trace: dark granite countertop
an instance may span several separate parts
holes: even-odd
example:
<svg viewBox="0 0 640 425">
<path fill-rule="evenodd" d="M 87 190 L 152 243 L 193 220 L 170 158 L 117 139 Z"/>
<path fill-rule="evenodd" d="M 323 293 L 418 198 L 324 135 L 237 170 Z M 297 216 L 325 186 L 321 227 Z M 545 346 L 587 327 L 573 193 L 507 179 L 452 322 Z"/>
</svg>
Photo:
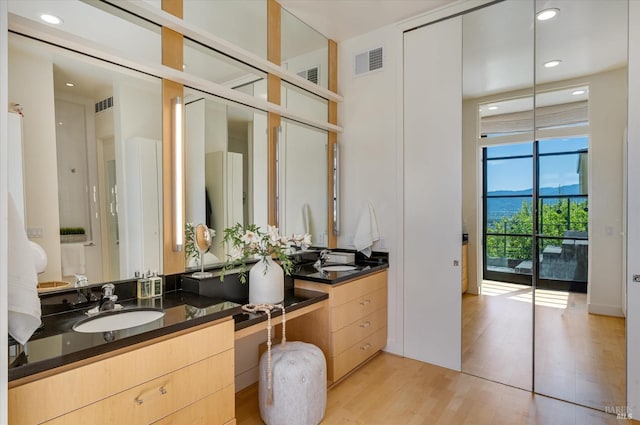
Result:
<svg viewBox="0 0 640 425">
<path fill-rule="evenodd" d="M 161 309 L 166 313 L 163 317 L 147 324 L 122 330 L 109 332 L 80 333 L 71 329 L 75 323 L 87 317 L 84 313 L 98 302 L 86 303 L 80 307 L 73 305 L 78 296 L 75 289 L 52 292 L 41 297 L 43 323 L 26 344 L 23 353 L 19 352 L 17 343 L 11 339 L 9 343 L 9 363 L 8 380 L 12 381 L 139 343 L 227 317 L 232 316 L 237 331 L 268 320 L 265 313 L 251 314 L 242 311 L 242 305 L 249 301 L 235 297 L 235 292 L 230 296 L 210 293 L 211 289 L 229 286 L 239 277 L 229 275 L 222 286 L 219 277 L 215 278 L 219 285 L 201 287 L 194 292 L 189 292 L 182 286 L 189 273 L 165 276 L 165 292 L 162 297 L 140 300 L 136 298 L 135 281 L 116 282 L 116 293 L 119 297 L 118 303 L 125 309 L 138 308 L 152 308 Z M 313 267 L 313 261 L 318 256 L 317 251 L 302 252 L 295 255 L 294 270 L 291 276 L 285 278 L 285 297 L 284 304 L 288 313 L 329 298 L 326 293 L 294 288 L 293 281 L 297 279 L 313 281 L 332 285 L 344 283 L 388 268 L 388 253 L 374 253 L 370 258 L 355 252 L 354 270 L 338 271 L 320 271 Z M 100 284 L 95 284 L 88 289 L 100 295 Z M 272 314 L 273 318 L 281 315 L 281 311 L 276 308 Z"/>
<path fill-rule="evenodd" d="M 339 284 L 368 275 L 369 274 L 381 271 L 389 268 L 388 259 L 388 254 L 384 253 L 375 253 L 370 257 L 366 257 L 359 253 L 355 253 L 355 262 L 352 264 L 340 264 L 336 263 L 332 264 L 328 263 L 324 266 L 354 266 L 353 270 L 335 271 L 317 270 L 312 263 L 303 263 L 295 266 L 291 277 L 295 279 L 305 280 L 334 285 Z"/>
<path fill-rule="evenodd" d="M 16 357 L 15 352 L 16 344 L 9 344 L 10 352 L 8 377 L 10 381 L 69 364 L 155 338 L 226 317 L 233 316 L 236 331 L 267 320 L 265 314 L 247 314 L 242 311 L 241 304 L 177 290 L 166 293 L 161 297 L 143 300 L 131 299 L 117 301 L 126 309 L 135 308 L 159 308 L 165 311 L 164 317 L 147 324 L 114 332 L 82 333 L 75 332 L 71 327 L 78 321 L 86 318 L 85 311 L 97 303 L 92 304 L 86 308 L 45 315 L 42 317 L 43 325 L 34 334 L 24 347 L 24 353 Z M 285 289 L 284 305 L 288 313 L 328 298 L 328 294 L 289 287 Z M 282 313 L 279 310 L 273 313 L 274 318 Z"/>
</svg>

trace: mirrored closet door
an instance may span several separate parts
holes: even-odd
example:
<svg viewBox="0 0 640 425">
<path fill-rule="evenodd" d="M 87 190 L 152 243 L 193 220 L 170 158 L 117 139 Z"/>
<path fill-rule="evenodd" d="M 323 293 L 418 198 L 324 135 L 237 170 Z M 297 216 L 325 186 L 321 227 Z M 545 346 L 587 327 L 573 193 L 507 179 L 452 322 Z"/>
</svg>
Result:
<svg viewBox="0 0 640 425">
<path fill-rule="evenodd" d="M 469 285 L 462 297 L 462 372 L 611 413 L 626 404 L 625 313 L 626 297 L 624 285 L 624 160 L 627 84 L 627 0 L 604 1 L 548 0 L 526 1 L 506 0 L 463 15 L 463 230 L 469 234 Z"/>
</svg>

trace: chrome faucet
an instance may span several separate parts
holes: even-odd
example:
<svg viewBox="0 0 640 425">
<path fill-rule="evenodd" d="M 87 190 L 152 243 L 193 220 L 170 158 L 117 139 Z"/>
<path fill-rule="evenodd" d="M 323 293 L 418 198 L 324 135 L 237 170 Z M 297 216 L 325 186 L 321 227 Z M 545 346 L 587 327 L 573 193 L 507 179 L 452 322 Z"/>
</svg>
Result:
<svg viewBox="0 0 640 425">
<path fill-rule="evenodd" d="M 79 304 L 86 303 L 90 301 L 96 301 L 97 297 L 93 293 L 89 287 L 88 278 L 84 275 L 75 275 L 76 281 L 75 279 L 74 286 L 77 291 L 77 301 L 73 304 Z"/>
<path fill-rule="evenodd" d="M 109 311 L 115 309 L 115 303 L 119 297 L 114 294 L 115 285 L 111 284 L 102 285 L 102 291 L 103 293 L 99 305 L 99 311 Z"/>
<path fill-rule="evenodd" d="M 329 257 L 330 251 L 325 249 L 320 252 L 317 260 L 314 264 L 314 266 L 317 270 L 321 271 L 322 268 L 326 262 Z"/>
</svg>

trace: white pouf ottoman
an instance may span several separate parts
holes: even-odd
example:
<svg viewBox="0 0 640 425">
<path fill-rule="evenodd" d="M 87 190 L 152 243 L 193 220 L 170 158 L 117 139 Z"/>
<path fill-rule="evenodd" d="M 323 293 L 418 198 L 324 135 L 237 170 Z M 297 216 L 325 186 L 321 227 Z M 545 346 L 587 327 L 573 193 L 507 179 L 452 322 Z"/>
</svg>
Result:
<svg viewBox="0 0 640 425">
<path fill-rule="evenodd" d="M 316 345 L 297 341 L 289 341 L 282 348 L 282 344 L 275 345 L 271 350 L 272 362 L 272 403 L 269 405 L 268 376 L 268 352 L 263 353 L 260 362 L 259 399 L 260 414 L 264 422 L 268 425 L 315 425 L 319 424 L 325 413 L 327 391 L 326 386 L 326 361 L 323 353 Z"/>
</svg>

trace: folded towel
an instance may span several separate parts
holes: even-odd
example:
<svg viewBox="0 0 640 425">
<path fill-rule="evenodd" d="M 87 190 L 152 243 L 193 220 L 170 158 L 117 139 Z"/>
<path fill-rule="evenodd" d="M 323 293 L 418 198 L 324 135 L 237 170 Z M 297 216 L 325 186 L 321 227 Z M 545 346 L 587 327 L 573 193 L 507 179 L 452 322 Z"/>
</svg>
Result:
<svg viewBox="0 0 640 425">
<path fill-rule="evenodd" d="M 41 323 L 41 306 L 37 291 L 37 274 L 31 247 L 13 198 L 9 194 L 8 205 L 8 243 L 10 248 L 8 255 L 8 285 L 7 289 L 8 303 L 8 332 L 15 340 L 24 345 Z"/>
<path fill-rule="evenodd" d="M 357 251 L 362 252 L 366 257 L 370 257 L 372 251 L 371 248 L 374 242 L 380 239 L 379 231 L 375 213 L 373 206 L 369 201 L 362 212 L 358 221 L 354 238 L 353 244 Z"/>
<path fill-rule="evenodd" d="M 299 211 L 299 215 L 297 219 L 297 223 L 295 229 L 295 234 L 302 235 L 308 234 L 310 230 L 309 228 L 310 224 L 310 207 L 308 203 L 304 203 Z"/>
<path fill-rule="evenodd" d="M 61 254 L 62 276 L 86 275 L 85 258 L 85 248 L 83 243 L 63 243 L 61 246 Z"/>
</svg>

